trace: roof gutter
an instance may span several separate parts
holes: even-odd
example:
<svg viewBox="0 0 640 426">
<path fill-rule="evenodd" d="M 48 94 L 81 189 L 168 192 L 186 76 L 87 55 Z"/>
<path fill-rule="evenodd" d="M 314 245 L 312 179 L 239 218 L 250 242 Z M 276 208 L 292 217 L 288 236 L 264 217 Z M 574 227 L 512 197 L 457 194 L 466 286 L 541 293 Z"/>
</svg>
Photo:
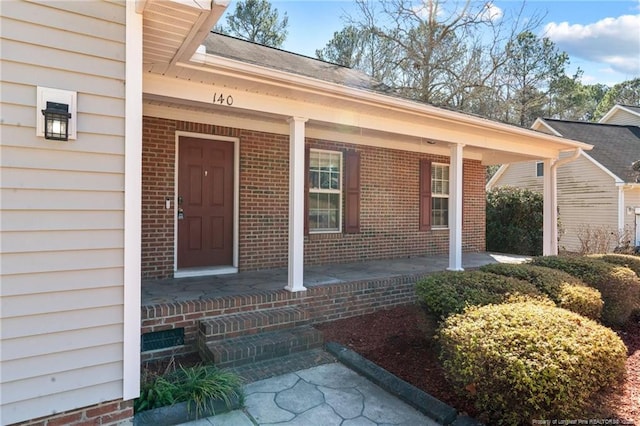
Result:
<svg viewBox="0 0 640 426">
<path fill-rule="evenodd" d="M 563 165 L 574 161 L 583 153 L 582 148 L 577 148 L 570 157 L 555 160 L 552 165 L 551 164 L 552 169 L 556 169 L 561 166 Z"/>
</svg>

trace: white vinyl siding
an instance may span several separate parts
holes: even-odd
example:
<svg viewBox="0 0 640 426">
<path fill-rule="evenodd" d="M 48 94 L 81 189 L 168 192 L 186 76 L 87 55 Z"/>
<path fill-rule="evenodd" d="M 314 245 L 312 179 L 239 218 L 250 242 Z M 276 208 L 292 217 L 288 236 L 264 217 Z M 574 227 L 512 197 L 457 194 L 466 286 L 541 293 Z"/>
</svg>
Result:
<svg viewBox="0 0 640 426">
<path fill-rule="evenodd" d="M 559 218 L 560 224 L 559 229 L 560 237 L 559 250 L 576 251 L 580 249 L 580 241 L 577 234 L 586 226 L 607 228 L 613 231 L 617 230 L 618 206 L 618 189 L 615 184 L 613 177 L 607 173 L 583 155 L 576 160 L 558 168 L 557 177 Z M 494 187 L 505 186 L 512 186 L 530 189 L 539 193 L 543 193 L 543 179 L 536 178 L 536 162 L 526 162 L 510 164 L 495 183 Z"/>
<path fill-rule="evenodd" d="M 2 50 L 0 99 L 3 119 L 0 158 L 1 299 L 0 310 L 2 316 L 0 424 L 8 424 L 120 398 L 123 390 L 123 330 L 125 65 L 125 2 L 49 2 L 39 3 L 12 1 L 1 4 L 0 31 Z M 36 109 L 36 86 L 75 91 L 78 97 L 77 140 L 65 142 L 51 141 L 36 137 L 36 122 L 43 116 Z"/>
<path fill-rule="evenodd" d="M 633 244 L 635 239 L 636 233 L 636 209 L 640 209 L 640 186 L 637 186 L 632 189 L 628 189 L 624 190 L 624 220 L 625 230 L 628 230 L 631 234 L 631 238 Z M 632 209 L 628 212 L 626 211 L 628 208 Z"/>
<path fill-rule="evenodd" d="M 577 160 L 558 168 L 558 198 L 560 229 L 565 231 L 560 237 L 559 248 L 574 251 L 580 249 L 580 241 L 578 237 L 580 231 L 586 227 L 606 229 L 610 232 L 616 232 L 618 227 L 618 189 L 615 185 L 613 177 L 581 155 Z M 615 244 L 609 248 L 614 249 Z"/>
<path fill-rule="evenodd" d="M 608 124 L 623 125 L 633 125 L 640 126 L 640 115 L 619 109 L 615 113 L 610 116 L 604 123 Z"/>
</svg>

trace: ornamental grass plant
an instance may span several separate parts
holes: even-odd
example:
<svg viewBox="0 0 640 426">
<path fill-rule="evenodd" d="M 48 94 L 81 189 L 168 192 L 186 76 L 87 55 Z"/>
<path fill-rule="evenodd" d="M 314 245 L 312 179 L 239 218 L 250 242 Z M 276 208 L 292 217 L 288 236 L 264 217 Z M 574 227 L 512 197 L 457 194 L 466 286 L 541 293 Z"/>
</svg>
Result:
<svg viewBox="0 0 640 426">
<path fill-rule="evenodd" d="M 206 411 L 213 412 L 213 400 L 223 400 L 227 407 L 231 406 L 233 399 L 242 399 L 241 379 L 233 373 L 221 370 L 212 365 L 197 365 L 188 367 L 180 367 L 163 375 L 154 376 L 143 379 L 140 397 L 134 401 L 134 411 L 138 412 L 171 405 L 182 402 L 187 402 L 188 411 L 194 410 L 197 419 Z"/>
</svg>

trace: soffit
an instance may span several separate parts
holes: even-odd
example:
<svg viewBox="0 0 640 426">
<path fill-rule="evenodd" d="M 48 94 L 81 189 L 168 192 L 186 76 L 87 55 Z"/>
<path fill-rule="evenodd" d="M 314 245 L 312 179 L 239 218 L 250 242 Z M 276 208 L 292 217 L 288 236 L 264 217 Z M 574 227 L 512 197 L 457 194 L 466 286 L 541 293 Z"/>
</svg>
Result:
<svg viewBox="0 0 640 426">
<path fill-rule="evenodd" d="M 143 16 L 143 71 L 164 74 L 176 64 L 183 56 L 188 57 L 193 53 L 215 24 L 224 11 L 228 1 L 210 0 L 142 0 L 137 3 L 138 10 Z"/>
</svg>

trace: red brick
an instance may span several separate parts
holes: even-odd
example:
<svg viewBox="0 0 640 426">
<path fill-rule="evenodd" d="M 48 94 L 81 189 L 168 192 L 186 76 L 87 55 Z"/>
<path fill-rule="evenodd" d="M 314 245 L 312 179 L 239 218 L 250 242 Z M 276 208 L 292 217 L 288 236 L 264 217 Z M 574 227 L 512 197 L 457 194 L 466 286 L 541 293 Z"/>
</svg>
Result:
<svg viewBox="0 0 640 426">
<path fill-rule="evenodd" d="M 166 209 L 164 203 L 166 197 L 174 198 L 175 193 L 175 131 L 182 130 L 217 135 L 233 136 L 240 138 L 240 211 L 239 270 L 254 270 L 286 266 L 288 225 L 288 136 L 204 124 L 143 117 L 143 159 L 142 268 L 144 278 L 164 278 L 172 275 L 174 262 L 174 209 Z M 449 163 L 449 157 L 424 154 L 320 140 L 307 139 L 307 145 L 314 148 L 333 150 L 360 150 L 362 157 L 361 234 L 326 234 L 305 236 L 305 261 L 306 265 L 445 253 L 448 249 L 448 232 L 444 230 L 418 231 L 418 164 L 421 157 L 444 163 Z M 484 168 L 479 161 L 464 160 L 463 251 L 483 251 L 485 244 L 484 224 L 485 216 Z"/>
<path fill-rule="evenodd" d="M 86 417 L 91 418 L 99 416 L 103 414 L 110 413 L 119 409 L 119 402 L 111 402 L 98 406 L 94 408 L 90 408 L 86 410 Z"/>
<path fill-rule="evenodd" d="M 59 417 L 55 417 L 51 418 L 46 422 L 47 426 L 60 426 L 69 425 L 79 421 L 82 419 L 82 412 L 75 412 L 70 414 L 66 414 Z"/>
</svg>

